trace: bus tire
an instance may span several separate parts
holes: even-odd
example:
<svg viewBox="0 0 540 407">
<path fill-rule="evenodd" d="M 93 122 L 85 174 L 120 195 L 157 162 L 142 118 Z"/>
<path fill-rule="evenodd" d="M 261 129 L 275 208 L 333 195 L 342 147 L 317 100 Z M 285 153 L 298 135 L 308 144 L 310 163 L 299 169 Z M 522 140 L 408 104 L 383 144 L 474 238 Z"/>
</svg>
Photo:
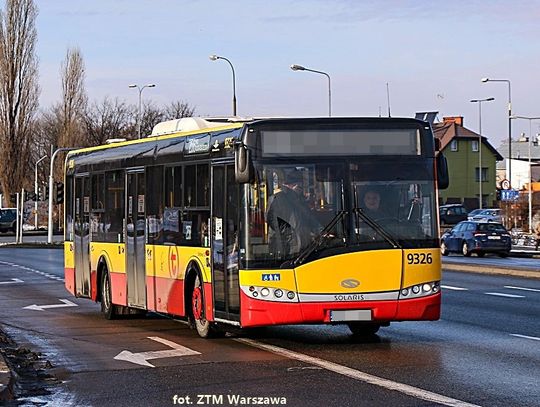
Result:
<svg viewBox="0 0 540 407">
<path fill-rule="evenodd" d="M 117 315 L 116 308 L 112 301 L 112 297 L 110 279 L 109 273 L 106 267 L 104 267 L 101 274 L 102 278 L 101 279 L 100 291 L 101 305 L 101 311 L 107 320 L 111 320 L 116 319 Z"/>
<path fill-rule="evenodd" d="M 355 336 L 360 337 L 367 337 L 375 335 L 378 331 L 380 329 L 381 325 L 377 323 L 363 322 L 351 322 L 347 324 L 354 337 Z"/>
<path fill-rule="evenodd" d="M 190 314 L 191 326 L 195 328 L 199 336 L 203 338 L 210 338 L 218 336 L 219 332 L 213 323 L 209 321 L 205 318 L 205 303 L 203 283 L 199 272 L 195 270 L 195 277 L 193 283 L 193 287 L 191 291 Z"/>
</svg>

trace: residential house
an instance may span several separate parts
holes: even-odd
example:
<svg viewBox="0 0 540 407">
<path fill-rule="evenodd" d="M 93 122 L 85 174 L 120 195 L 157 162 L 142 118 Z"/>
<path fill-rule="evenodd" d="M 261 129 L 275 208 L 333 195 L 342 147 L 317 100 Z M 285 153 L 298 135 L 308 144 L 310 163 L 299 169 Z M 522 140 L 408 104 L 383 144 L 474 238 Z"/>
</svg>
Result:
<svg viewBox="0 0 540 407">
<path fill-rule="evenodd" d="M 440 190 L 440 203 L 462 203 L 469 211 L 479 207 L 480 179 L 482 183 L 482 207 L 491 207 L 496 206 L 496 162 L 504 159 L 502 155 L 491 145 L 485 136 L 481 136 L 477 133 L 463 126 L 463 116 L 443 117 L 443 122 L 432 124 L 435 137 L 440 140 L 441 150 L 447 158 L 448 164 L 450 184 L 447 190 Z M 481 165 L 479 163 L 481 149 Z"/>
</svg>

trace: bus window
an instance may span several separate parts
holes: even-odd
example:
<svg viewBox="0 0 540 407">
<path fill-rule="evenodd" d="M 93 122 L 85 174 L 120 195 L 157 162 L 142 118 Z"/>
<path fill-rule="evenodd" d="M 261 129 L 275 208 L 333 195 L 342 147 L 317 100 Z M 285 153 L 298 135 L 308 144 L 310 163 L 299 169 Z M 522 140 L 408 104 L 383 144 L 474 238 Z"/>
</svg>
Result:
<svg viewBox="0 0 540 407">
<path fill-rule="evenodd" d="M 209 179 L 209 168 L 208 164 L 199 164 L 195 165 L 189 165 L 185 167 L 184 174 L 185 189 L 184 204 L 187 207 L 208 207 L 210 198 L 209 193 L 210 184 Z"/>
<path fill-rule="evenodd" d="M 163 215 L 163 221 L 162 225 L 163 229 L 163 242 L 171 244 L 180 245 L 182 237 L 180 226 L 182 199 L 182 192 L 183 188 L 182 179 L 182 166 L 177 166 L 175 167 L 169 167 L 165 168 L 165 205 Z"/>
<path fill-rule="evenodd" d="M 69 176 L 70 177 L 66 177 L 66 186 L 65 184 L 66 191 L 66 195 L 68 198 L 65 202 L 65 210 L 66 224 L 65 239 L 68 241 L 73 241 L 74 236 L 73 235 L 73 229 L 74 203 L 72 198 L 74 193 L 73 190 L 73 177 Z"/>
<path fill-rule="evenodd" d="M 147 188 L 146 193 L 146 211 L 148 227 L 148 244 L 163 244 L 163 195 L 162 190 L 164 169 L 163 171 L 163 166 L 157 166 L 155 167 L 147 167 L 146 172 L 146 184 Z M 180 169 L 180 167 L 176 167 L 175 170 Z"/>
<path fill-rule="evenodd" d="M 91 197 L 91 210 L 90 219 L 91 239 L 92 241 L 101 242 L 107 241 L 104 219 L 104 199 L 105 179 L 105 175 L 102 173 L 92 175 L 91 180 L 91 188 L 92 192 Z"/>
<path fill-rule="evenodd" d="M 105 173 L 105 211 L 103 215 L 105 235 L 104 241 L 121 243 L 123 240 L 124 204 L 124 175 L 122 171 L 113 171 Z"/>
<path fill-rule="evenodd" d="M 210 213 L 209 202 L 209 191 L 210 185 L 208 164 L 187 165 L 184 170 L 185 192 L 184 211 L 181 223 L 182 240 L 182 244 L 188 246 L 208 246 L 208 229 Z"/>
</svg>

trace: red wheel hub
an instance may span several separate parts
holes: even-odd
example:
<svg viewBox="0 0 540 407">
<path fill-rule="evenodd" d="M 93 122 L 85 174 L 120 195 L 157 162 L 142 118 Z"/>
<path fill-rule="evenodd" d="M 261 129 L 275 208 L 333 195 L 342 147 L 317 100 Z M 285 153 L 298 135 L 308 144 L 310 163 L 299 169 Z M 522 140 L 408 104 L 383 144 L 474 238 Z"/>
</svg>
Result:
<svg viewBox="0 0 540 407">
<path fill-rule="evenodd" d="M 192 298 L 192 308 L 193 314 L 195 319 L 199 320 L 202 319 L 203 312 L 202 301 L 202 294 L 201 287 L 195 287 L 193 291 Z"/>
</svg>

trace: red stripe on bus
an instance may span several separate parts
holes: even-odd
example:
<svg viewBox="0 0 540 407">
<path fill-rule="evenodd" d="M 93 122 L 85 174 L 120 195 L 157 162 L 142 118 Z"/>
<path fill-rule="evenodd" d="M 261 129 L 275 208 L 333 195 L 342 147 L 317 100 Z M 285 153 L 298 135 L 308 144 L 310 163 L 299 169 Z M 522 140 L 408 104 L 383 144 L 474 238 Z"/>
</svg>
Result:
<svg viewBox="0 0 540 407">
<path fill-rule="evenodd" d="M 127 289 L 127 278 L 126 274 L 122 273 L 117 273 L 111 272 L 110 275 L 112 302 L 117 305 L 122 305 L 127 306 L 127 297 L 126 293 Z"/>
<path fill-rule="evenodd" d="M 213 308 L 213 295 L 212 284 L 210 283 L 205 283 L 203 284 L 204 290 L 205 312 L 205 318 L 209 321 L 213 321 L 214 319 Z"/>
<path fill-rule="evenodd" d="M 185 316 L 184 297 L 184 281 L 175 279 L 156 277 L 147 277 L 147 287 L 148 299 L 147 303 L 150 310 L 152 306 L 158 312 L 168 313 L 179 316 Z M 150 293 L 154 290 L 154 294 Z"/>
<path fill-rule="evenodd" d="M 75 296 L 75 269 L 73 268 L 65 268 L 64 271 L 65 288 L 73 295 Z"/>
<path fill-rule="evenodd" d="M 398 311 L 395 319 L 399 321 L 424 320 L 436 320 L 440 319 L 441 297 L 441 293 L 440 293 L 426 297 L 404 300 L 400 300 L 398 303 Z"/>
<path fill-rule="evenodd" d="M 92 269 L 90 279 L 91 280 L 90 285 L 91 283 L 91 299 L 95 301 L 97 301 L 98 284 L 97 279 L 97 271 Z"/>
<path fill-rule="evenodd" d="M 292 303 L 267 301 L 252 299 L 241 291 L 241 323 L 242 327 L 287 324 L 310 323 L 330 323 L 330 310 L 350 310 L 371 309 L 374 321 L 437 320 L 440 316 L 440 293 L 427 297 L 408 300 L 347 302 Z"/>
</svg>

